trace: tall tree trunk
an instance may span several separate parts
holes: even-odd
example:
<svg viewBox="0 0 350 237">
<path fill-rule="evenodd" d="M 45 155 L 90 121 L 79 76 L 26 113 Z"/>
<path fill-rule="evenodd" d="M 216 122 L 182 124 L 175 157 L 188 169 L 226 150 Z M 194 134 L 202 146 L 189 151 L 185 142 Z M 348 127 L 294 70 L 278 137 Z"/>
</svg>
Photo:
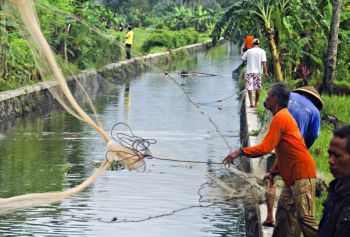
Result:
<svg viewBox="0 0 350 237">
<path fill-rule="evenodd" d="M 274 70 L 275 76 L 275 80 L 279 82 L 280 82 L 284 81 L 283 74 L 282 75 L 281 65 L 279 57 L 279 51 L 277 47 L 276 42 L 274 37 L 274 33 L 272 28 L 265 22 L 265 25 L 266 33 L 270 49 L 273 60 Z"/>
<path fill-rule="evenodd" d="M 322 84 L 320 90 L 322 92 L 326 92 L 329 96 L 333 91 L 333 83 L 336 66 L 337 55 L 338 37 L 339 25 L 340 21 L 341 7 L 341 0 L 333 0 L 332 3 L 333 8 L 332 11 L 332 15 L 329 35 L 328 42 L 327 56 L 325 62 L 325 71 Z"/>
<path fill-rule="evenodd" d="M 8 46 L 9 48 L 8 41 L 7 21 L 2 11 L 2 14 L 0 22 L 0 77 L 3 77 L 3 79 L 7 76 L 8 72 L 7 58 L 6 56 L 8 52 Z M 0 0 L 1 7 L 0 10 L 4 10 L 3 5 L 4 7 L 4 0 Z"/>
</svg>

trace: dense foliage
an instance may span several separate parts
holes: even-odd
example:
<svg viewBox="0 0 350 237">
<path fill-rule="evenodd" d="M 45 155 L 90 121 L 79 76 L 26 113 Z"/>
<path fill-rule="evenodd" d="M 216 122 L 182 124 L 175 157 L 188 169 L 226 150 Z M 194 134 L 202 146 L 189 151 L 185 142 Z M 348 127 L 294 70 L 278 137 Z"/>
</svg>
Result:
<svg viewBox="0 0 350 237">
<path fill-rule="evenodd" d="M 280 69 L 282 74 L 276 79 L 281 80 L 299 80 L 299 85 L 312 84 L 317 86 L 321 85 L 325 68 L 325 61 L 330 30 L 330 25 L 332 14 L 332 1 L 328 0 L 324 1 L 304 0 L 267 0 L 249 1 L 237 0 L 224 13 L 215 26 L 212 36 L 214 40 L 221 36 L 228 38 L 237 43 L 241 43 L 247 34 L 251 34 L 261 39 L 263 43 L 262 47 L 270 49 L 268 51 L 271 55 L 273 66 L 269 69 L 276 75 Z M 350 82 L 349 74 L 350 68 L 350 61 L 348 55 L 350 51 L 349 43 L 350 37 L 350 0 L 344 0 L 341 8 L 337 66 L 335 76 L 335 81 L 345 81 Z"/>
<path fill-rule="evenodd" d="M 168 49 L 172 49 L 176 48 L 195 43 L 198 41 L 198 32 L 197 32 L 193 29 L 189 28 L 189 29 L 184 30 L 173 33 L 168 30 L 157 30 L 153 31 L 150 35 L 145 41 L 142 47 L 142 50 L 147 53 L 150 52 L 151 48 L 154 47 L 162 47 Z"/>
<path fill-rule="evenodd" d="M 64 0 L 60 1 L 48 0 L 37 0 L 36 3 L 43 31 L 53 49 L 59 57 L 59 61 L 68 63 L 73 69 L 78 70 L 94 67 L 98 67 L 107 63 L 117 61 L 123 58 L 123 42 L 125 32 L 120 32 L 126 25 L 130 25 L 134 28 L 147 29 L 147 33 L 143 39 L 137 38 L 137 44 L 144 40 L 138 47 L 143 51 L 137 54 L 151 52 L 160 48 L 169 49 L 190 43 L 196 42 L 197 35 L 189 32 L 183 34 L 182 30 L 192 27 L 198 32 L 211 32 L 214 40 L 221 36 L 231 39 L 235 43 L 240 44 L 248 33 L 261 39 L 263 48 L 269 48 L 268 52 L 270 65 L 270 72 L 274 74 L 277 80 L 296 80 L 295 85 L 313 84 L 320 87 L 326 66 L 325 61 L 333 6 L 330 0 L 323 1 L 305 0 L 269 0 L 249 1 L 241 0 L 231 1 L 147 0 L 129 0 L 125 1 L 115 0 Z M 10 20 L 0 11 L 1 36 L 0 61 L 0 89 L 6 89 L 29 83 L 38 79 L 38 73 L 35 68 L 29 50 Z M 340 18 L 338 51 L 334 85 L 334 92 L 339 93 L 348 93 L 350 89 L 350 60 L 348 56 L 350 49 L 350 0 L 345 0 L 342 5 Z"/>
<path fill-rule="evenodd" d="M 183 31 L 191 26 L 197 31 L 203 33 L 211 31 L 222 8 L 217 1 L 208 1 L 203 5 L 199 4 L 194 1 L 163 1 L 151 0 L 105 1 L 106 6 L 102 5 L 103 1 L 75 0 L 39 0 L 35 2 L 42 30 L 50 45 L 56 54 L 59 63 L 69 65 L 64 67 L 76 72 L 88 68 L 94 68 L 123 59 L 124 55 L 124 48 L 125 26 L 130 25 L 134 28 L 145 29 L 145 33 L 139 31 L 135 41 L 134 55 L 142 55 L 141 48 L 146 52 L 159 49 L 169 49 L 192 43 L 198 42 L 198 33 L 191 29 Z M 1 31 L 0 38 L 0 91 L 10 89 L 37 82 L 40 78 L 29 49 L 25 41 L 21 37 L 21 33 L 14 27 L 14 23 L 3 11 L 4 2 L 1 1 L 0 10 L 0 27 Z M 160 29 L 151 35 L 152 29 Z M 167 37 L 172 40 L 166 41 Z M 144 40 L 148 41 L 143 45 Z"/>
</svg>

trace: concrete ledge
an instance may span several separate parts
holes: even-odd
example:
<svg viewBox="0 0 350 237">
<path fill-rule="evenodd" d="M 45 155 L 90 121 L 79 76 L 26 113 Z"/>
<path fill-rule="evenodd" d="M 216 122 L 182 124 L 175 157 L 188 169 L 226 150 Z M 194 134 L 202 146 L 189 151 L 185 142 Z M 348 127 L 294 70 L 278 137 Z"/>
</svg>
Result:
<svg viewBox="0 0 350 237">
<path fill-rule="evenodd" d="M 248 146 L 252 146 L 260 144 L 266 132 L 266 127 L 262 127 L 262 125 L 260 122 L 255 108 L 250 108 L 246 102 L 244 108 L 245 106 L 247 133 Z M 262 179 L 266 171 L 266 159 L 260 158 L 251 158 L 252 169 L 252 173 L 258 177 Z M 266 203 L 258 205 L 260 217 L 260 221 L 259 225 L 262 230 L 262 236 L 267 237 L 272 236 L 273 228 L 267 227 L 262 226 L 262 222 L 266 219 L 267 214 Z M 248 100 L 248 94 L 246 91 L 245 96 L 246 101 Z M 256 131 L 261 131 L 257 134 Z M 256 134 L 254 137 L 252 134 Z M 277 196 L 276 198 L 275 202 L 277 200 Z M 274 212 L 276 209 L 274 207 Z"/>
<path fill-rule="evenodd" d="M 213 46 L 211 41 L 191 45 L 161 53 L 152 54 L 144 56 L 109 64 L 98 70 L 85 70 L 75 77 L 82 84 L 92 98 L 96 94 L 98 90 L 105 88 L 108 80 L 114 83 L 123 83 L 142 72 L 147 69 L 147 65 L 142 62 L 150 62 L 158 65 L 165 65 L 182 56 L 207 49 Z M 50 110 L 54 107 L 57 107 L 58 103 L 52 96 L 49 91 L 49 89 L 58 86 L 58 81 L 46 81 L 12 90 L 0 92 L 0 123 L 4 121 L 18 117 L 34 111 Z M 68 77 L 67 81 L 74 96 L 81 99 L 83 95 L 73 79 L 74 78 Z M 226 40 L 220 39 L 217 44 L 222 44 Z"/>
</svg>

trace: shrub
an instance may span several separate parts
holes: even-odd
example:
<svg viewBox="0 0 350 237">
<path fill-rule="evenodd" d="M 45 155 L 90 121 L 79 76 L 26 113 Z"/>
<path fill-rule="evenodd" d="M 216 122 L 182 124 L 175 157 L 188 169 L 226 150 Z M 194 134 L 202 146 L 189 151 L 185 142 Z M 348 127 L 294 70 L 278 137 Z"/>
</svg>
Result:
<svg viewBox="0 0 350 237">
<path fill-rule="evenodd" d="M 166 30 L 156 30 L 152 32 L 148 38 L 147 38 L 142 46 L 142 50 L 147 53 L 148 52 L 150 52 L 153 47 L 158 47 L 162 48 L 171 49 L 198 42 L 199 34 L 193 29 L 186 29 L 186 30 L 174 32 Z"/>
</svg>

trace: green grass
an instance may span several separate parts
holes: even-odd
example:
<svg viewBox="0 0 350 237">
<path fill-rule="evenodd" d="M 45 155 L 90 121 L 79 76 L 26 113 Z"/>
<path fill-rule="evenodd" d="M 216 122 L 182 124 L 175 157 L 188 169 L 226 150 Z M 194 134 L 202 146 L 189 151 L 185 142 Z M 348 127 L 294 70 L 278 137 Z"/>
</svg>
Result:
<svg viewBox="0 0 350 237">
<path fill-rule="evenodd" d="M 327 196 L 327 192 L 324 192 L 321 196 L 316 198 L 315 203 L 315 217 L 319 220 L 321 219 L 323 211 L 323 205 L 322 205 Z"/>
<path fill-rule="evenodd" d="M 341 121 L 345 124 L 349 124 L 350 122 L 350 105 L 349 107 L 350 101 L 350 96 L 326 96 L 322 95 L 322 99 L 324 100 L 324 107 L 322 111 L 322 114 L 330 114 L 335 116 Z"/>
<path fill-rule="evenodd" d="M 329 143 L 332 137 L 333 127 L 327 123 L 322 122 L 324 123 L 321 124 L 321 129 L 319 137 L 318 137 L 313 145 L 310 149 L 310 152 L 316 164 L 317 170 L 323 178 L 327 180 L 328 181 L 332 179 L 332 177 L 329 171 L 328 159 L 328 155 L 327 151 Z"/>
</svg>

